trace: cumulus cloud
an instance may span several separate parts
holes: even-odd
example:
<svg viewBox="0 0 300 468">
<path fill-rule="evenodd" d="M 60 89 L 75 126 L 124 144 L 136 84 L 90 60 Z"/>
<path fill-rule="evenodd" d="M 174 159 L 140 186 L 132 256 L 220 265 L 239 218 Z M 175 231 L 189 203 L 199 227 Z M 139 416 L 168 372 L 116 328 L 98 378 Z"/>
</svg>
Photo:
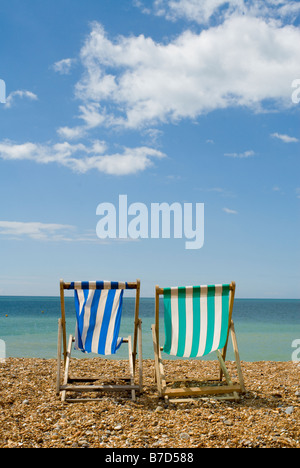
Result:
<svg viewBox="0 0 300 468">
<path fill-rule="evenodd" d="M 95 230 L 87 230 L 80 232 L 77 227 L 72 225 L 52 223 L 34 222 L 12 221 L 4 221 L 0 220 L 0 236 L 7 239 L 19 240 L 30 239 L 35 241 L 50 242 L 80 242 L 89 243 L 100 242 L 96 235 Z"/>
<path fill-rule="evenodd" d="M 21 144 L 16 144 L 6 139 L 4 142 L 0 142 L 0 158 L 4 160 L 26 160 L 41 164 L 55 163 L 69 168 L 75 172 L 81 173 L 85 173 L 91 170 L 98 170 L 99 172 L 111 175 L 126 175 L 135 174 L 144 170 L 153 165 L 153 159 L 166 157 L 163 153 L 154 149 L 146 147 L 128 148 L 123 148 L 122 152 L 110 154 L 107 151 L 106 143 L 98 140 L 92 142 L 89 146 L 81 143 L 77 144 L 71 144 L 67 142 L 52 144 L 40 144 L 29 142 Z"/>
<path fill-rule="evenodd" d="M 235 153 L 237 152 L 231 153 L 225 153 L 224 155 L 227 157 L 237 158 L 242 159 L 251 157 L 255 155 L 255 152 L 253 150 L 249 150 L 241 153 Z"/>
<path fill-rule="evenodd" d="M 93 102 L 91 103 L 85 103 L 79 106 L 79 113 L 77 117 L 83 121 L 83 124 L 72 127 L 64 126 L 66 127 L 60 127 L 56 132 L 63 138 L 75 140 L 81 138 L 87 135 L 90 130 L 99 126 L 104 125 L 109 126 L 110 117 L 106 116 L 104 111 L 99 111 L 100 107 L 100 103 Z"/>
<path fill-rule="evenodd" d="M 6 99 L 5 107 L 8 108 L 12 107 L 12 106 L 17 98 L 21 98 L 21 99 L 25 98 L 31 100 L 38 100 L 38 98 L 36 94 L 30 91 L 26 90 L 17 90 L 12 92 L 11 92 Z"/>
<path fill-rule="evenodd" d="M 106 174 L 125 175 L 137 173 L 153 165 L 154 161 L 166 157 L 163 153 L 147 146 L 128 148 L 115 152 L 108 151 L 103 142 L 88 141 L 92 131 L 100 127 L 137 130 L 158 136 L 156 127 L 163 124 L 176 123 L 184 119 L 195 120 L 202 115 L 213 111 L 230 107 L 244 107 L 256 112 L 292 107 L 291 84 L 299 74 L 300 52 L 300 30 L 292 24 L 300 9 L 299 2 L 283 0 L 228 0 L 148 0 L 145 12 L 158 14 L 174 20 L 181 18 L 190 19 L 199 23 L 202 27 L 184 31 L 176 37 L 159 42 L 145 35 L 109 37 L 102 25 L 97 22 L 91 23 L 91 29 L 76 59 L 67 58 L 57 62 L 52 66 L 58 73 L 67 74 L 76 60 L 81 62 L 83 72 L 75 87 L 75 96 L 78 101 L 77 123 L 73 126 L 64 125 L 56 130 L 62 142 L 40 144 L 30 142 L 19 144 L 8 141 L 0 141 L 0 159 L 27 159 L 41 164 L 56 163 L 81 173 L 94 169 Z M 16 97 L 37 99 L 36 95 L 28 91 L 16 91 L 8 97 L 6 107 L 10 107 Z M 254 151 L 250 150 L 243 153 L 227 153 L 226 156 L 237 158 L 248 158 L 255 155 Z M 273 136 L 289 143 L 287 135 L 273 134 Z M 141 9 L 146 3 L 142 0 L 134 0 Z M 86 142 L 76 144 L 74 140 L 81 140 Z"/>
<path fill-rule="evenodd" d="M 213 16 L 220 12 L 220 9 L 223 8 L 222 13 L 227 15 L 233 11 L 244 11 L 244 4 L 243 0 L 232 0 L 228 1 L 224 0 L 201 0 L 203 1 L 195 0 L 155 0 L 153 4 L 153 11 L 156 15 L 163 16 L 170 20 L 176 20 L 180 18 L 183 18 L 194 21 L 200 24 L 206 24 L 211 18 Z"/>
<path fill-rule="evenodd" d="M 91 32 L 87 38 L 80 55 L 85 71 L 76 88 L 76 95 L 82 102 L 80 109 L 85 128 L 100 126 L 119 126 L 136 129 L 147 126 L 178 121 L 185 118 L 194 119 L 207 112 L 234 106 L 247 107 L 257 112 L 265 110 L 265 102 L 274 106 L 292 106 L 290 84 L 298 73 L 300 58 L 300 30 L 290 25 L 282 26 L 275 22 L 267 22 L 263 19 L 250 16 L 237 16 L 233 15 L 221 24 L 198 33 L 187 31 L 168 42 L 159 43 L 143 35 L 110 39 L 102 26 L 98 23 L 93 23 Z"/>
<path fill-rule="evenodd" d="M 86 129 L 84 126 L 80 126 L 72 127 L 64 126 L 66 127 L 60 127 L 57 131 L 60 137 L 61 137 L 68 140 L 73 140 L 81 138 L 85 136 L 86 134 Z"/>
<path fill-rule="evenodd" d="M 50 224 L 38 222 L 29 222 L 7 221 L 0 221 L 0 235 L 16 238 L 24 237 L 28 237 L 35 240 L 61 240 L 64 238 L 66 231 L 74 230 L 74 227 L 69 225 L 55 224 Z"/>
<path fill-rule="evenodd" d="M 295 137 L 292 137 L 288 135 L 284 134 L 280 134 L 276 132 L 276 133 L 271 134 L 271 137 L 278 139 L 285 143 L 298 143 L 299 141 L 299 139 Z"/>
<path fill-rule="evenodd" d="M 71 70 L 71 68 L 75 62 L 75 59 L 67 58 L 68 59 L 63 59 L 54 63 L 53 66 L 54 71 L 55 71 L 63 75 L 69 74 Z"/>
<path fill-rule="evenodd" d="M 223 207 L 223 211 L 228 214 L 233 214 L 235 215 L 239 213 L 235 210 L 230 209 L 225 207 L 224 209 Z"/>
<path fill-rule="evenodd" d="M 159 16 L 165 16 L 168 20 L 175 21 L 181 18 L 204 25 L 208 24 L 213 19 L 216 21 L 222 21 L 232 15 L 240 14 L 249 16 L 260 17 L 279 20 L 286 18 L 295 19 L 300 11 L 300 5 L 298 1 L 284 0 L 154 0 L 151 2 L 148 0 L 139 0 L 135 3 L 145 13 L 149 14 L 153 13 Z"/>
</svg>

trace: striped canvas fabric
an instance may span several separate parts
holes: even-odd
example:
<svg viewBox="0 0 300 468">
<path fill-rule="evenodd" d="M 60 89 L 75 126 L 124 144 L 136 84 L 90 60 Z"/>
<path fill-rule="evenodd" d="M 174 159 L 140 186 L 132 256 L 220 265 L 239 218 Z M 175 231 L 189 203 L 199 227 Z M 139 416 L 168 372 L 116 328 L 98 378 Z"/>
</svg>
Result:
<svg viewBox="0 0 300 468">
<path fill-rule="evenodd" d="M 123 293 L 124 289 L 118 289 L 120 283 L 100 282 L 95 282 L 91 283 L 87 282 L 76 282 L 71 285 L 75 291 L 75 304 L 77 321 L 75 337 L 75 348 L 88 353 L 92 352 L 103 355 L 108 355 L 115 354 L 118 348 L 121 346 L 123 339 L 119 337 L 119 333 L 121 320 Z M 126 284 L 122 282 L 122 286 L 126 288 Z"/>
<path fill-rule="evenodd" d="M 165 339 L 164 352 L 174 356 L 191 358 L 204 356 L 225 346 L 227 338 L 229 322 L 229 301 L 230 285 L 213 285 L 209 286 L 200 286 L 190 287 L 168 288 L 164 288 L 164 305 Z"/>
</svg>

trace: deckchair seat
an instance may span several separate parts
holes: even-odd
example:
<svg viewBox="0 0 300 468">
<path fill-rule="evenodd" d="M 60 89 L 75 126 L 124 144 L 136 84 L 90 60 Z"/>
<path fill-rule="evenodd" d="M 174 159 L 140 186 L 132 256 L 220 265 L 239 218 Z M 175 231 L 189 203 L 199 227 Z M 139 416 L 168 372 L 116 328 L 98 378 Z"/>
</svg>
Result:
<svg viewBox="0 0 300 468">
<path fill-rule="evenodd" d="M 225 346 L 227 338 L 229 315 L 229 302 L 230 284 L 226 285 L 170 288 L 164 288 L 163 292 L 164 298 L 165 342 L 163 351 L 173 356 L 184 357 L 202 357 Z"/>
<path fill-rule="evenodd" d="M 93 289 L 86 287 L 90 284 L 81 283 L 81 288 L 75 289 L 75 301 L 77 324 L 75 338 L 75 349 L 88 353 L 92 352 L 103 355 L 114 355 L 123 342 L 123 338 L 119 337 L 124 289 L 119 289 L 118 283 L 108 284 L 104 282 L 96 282 Z M 122 287 L 126 287 L 126 282 Z"/>
</svg>

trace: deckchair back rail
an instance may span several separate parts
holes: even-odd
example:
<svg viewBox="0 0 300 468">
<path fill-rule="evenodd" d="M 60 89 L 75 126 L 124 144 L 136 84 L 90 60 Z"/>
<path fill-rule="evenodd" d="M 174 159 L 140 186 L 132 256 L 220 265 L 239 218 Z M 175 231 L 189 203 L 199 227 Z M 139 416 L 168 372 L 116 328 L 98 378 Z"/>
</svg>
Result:
<svg viewBox="0 0 300 468">
<path fill-rule="evenodd" d="M 96 289 L 139 289 L 139 282 L 121 282 L 99 281 L 76 281 L 74 282 L 63 282 L 63 289 L 68 290 L 72 290 L 89 289 L 91 290 Z"/>
</svg>

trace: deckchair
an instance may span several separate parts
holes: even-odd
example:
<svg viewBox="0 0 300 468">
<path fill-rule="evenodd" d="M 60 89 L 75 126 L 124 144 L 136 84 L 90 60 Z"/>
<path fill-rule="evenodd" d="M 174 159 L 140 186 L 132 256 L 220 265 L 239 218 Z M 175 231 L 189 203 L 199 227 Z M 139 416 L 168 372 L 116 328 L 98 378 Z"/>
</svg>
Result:
<svg viewBox="0 0 300 468">
<path fill-rule="evenodd" d="M 83 282 L 71 282 L 67 283 L 61 280 L 60 285 L 61 315 L 58 326 L 57 376 L 56 386 L 58 396 L 61 392 L 62 401 L 84 401 L 88 398 L 67 398 L 67 392 L 78 392 L 82 395 L 86 392 L 96 392 L 97 396 L 100 392 L 131 392 L 131 396 L 134 401 L 137 391 L 142 392 L 142 346 L 141 321 L 139 314 L 140 281 L 132 282 L 111 282 L 105 281 Z M 128 343 L 129 368 L 130 376 L 114 379 L 114 383 L 105 384 L 102 378 L 96 376 L 90 377 L 70 377 L 69 373 L 72 347 L 85 353 L 95 353 L 106 356 L 115 354 L 123 343 Z M 119 337 L 124 290 L 136 290 L 134 322 L 133 346 L 131 336 L 124 338 Z M 65 290 L 74 290 L 76 317 L 76 324 L 75 337 L 71 334 L 67 345 L 66 333 Z M 139 383 L 135 384 L 135 373 L 137 353 L 138 346 L 139 376 Z M 62 349 L 63 347 L 64 378 L 61 384 L 61 373 Z M 99 384 L 99 380 L 103 381 Z"/>
<path fill-rule="evenodd" d="M 224 395 L 220 398 L 239 399 L 239 393 L 244 393 L 245 389 L 235 331 L 232 316 L 235 291 L 236 284 L 233 282 L 226 285 L 218 285 L 164 288 L 156 286 L 155 309 L 155 323 L 152 328 L 155 363 L 155 375 L 159 397 L 174 402 L 181 401 L 187 397 L 201 397 L 211 395 Z M 210 381 L 196 386 L 187 386 L 174 388 L 174 380 L 167 381 L 162 358 L 162 351 L 168 355 L 180 358 L 196 358 L 205 356 L 216 351 L 219 365 L 219 377 L 216 382 Z M 235 356 L 239 383 L 233 384 L 225 363 L 229 334 L 230 330 Z M 161 348 L 159 344 L 159 299 L 162 294 L 164 301 L 165 345 Z M 225 375 L 225 383 L 221 381 Z M 172 381 L 173 385 L 167 385 Z"/>
</svg>

